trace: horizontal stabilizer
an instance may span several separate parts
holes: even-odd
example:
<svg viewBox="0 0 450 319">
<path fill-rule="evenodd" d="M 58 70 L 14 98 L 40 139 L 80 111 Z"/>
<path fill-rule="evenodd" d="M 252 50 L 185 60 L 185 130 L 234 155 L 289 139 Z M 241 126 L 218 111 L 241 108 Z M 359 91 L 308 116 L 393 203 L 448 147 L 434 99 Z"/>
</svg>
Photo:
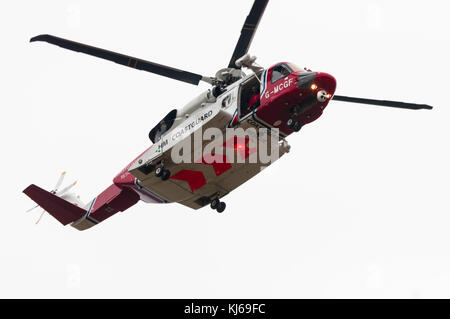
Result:
<svg viewBox="0 0 450 319">
<path fill-rule="evenodd" d="M 40 206 L 51 215 L 64 225 L 66 225 L 83 217 L 87 212 L 87 211 L 45 190 L 31 183 L 23 192 Z"/>
</svg>

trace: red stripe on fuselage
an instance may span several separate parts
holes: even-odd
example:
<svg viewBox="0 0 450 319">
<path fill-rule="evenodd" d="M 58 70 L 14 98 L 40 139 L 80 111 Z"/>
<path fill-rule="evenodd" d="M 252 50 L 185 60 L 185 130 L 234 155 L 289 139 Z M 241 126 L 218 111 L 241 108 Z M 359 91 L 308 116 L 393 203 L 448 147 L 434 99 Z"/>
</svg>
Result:
<svg viewBox="0 0 450 319">
<path fill-rule="evenodd" d="M 206 180 L 203 173 L 199 171 L 189 170 L 181 170 L 169 178 L 172 179 L 177 180 L 186 181 L 189 185 L 191 192 L 193 192 L 198 189 L 202 187 L 206 184 Z"/>
<path fill-rule="evenodd" d="M 219 176 L 227 171 L 232 168 L 232 166 L 229 161 L 228 157 L 224 154 L 222 155 L 218 154 L 214 155 L 210 154 L 206 154 L 202 159 L 202 163 L 207 165 L 211 165 L 213 168 L 216 175 L 217 176 Z"/>
</svg>

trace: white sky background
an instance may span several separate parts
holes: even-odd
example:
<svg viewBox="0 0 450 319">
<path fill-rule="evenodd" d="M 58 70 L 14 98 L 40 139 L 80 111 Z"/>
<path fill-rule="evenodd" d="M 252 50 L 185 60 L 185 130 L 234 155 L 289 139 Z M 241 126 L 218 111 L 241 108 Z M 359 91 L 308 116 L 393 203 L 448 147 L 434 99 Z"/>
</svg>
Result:
<svg viewBox="0 0 450 319">
<path fill-rule="evenodd" d="M 62 170 L 67 170 L 66 184 L 77 178 L 76 191 L 85 203 L 110 185 L 114 176 L 150 144 L 147 133 L 172 107 L 180 107 L 209 86 L 201 83 L 200 88 L 43 43 L 27 43 L 31 36 L 48 33 L 210 76 L 227 65 L 253 1 L 94 1 L 9 1 L 0 3 L 1 75 L 2 199 L 0 242 L 0 297 L 130 297 L 171 298 L 262 297 L 266 298 L 343 297 L 450 297 L 449 123 L 448 97 L 450 6 L 449 1 L 270 1 L 250 50 L 265 67 L 284 60 L 334 75 L 338 82 L 337 94 L 434 104 L 434 111 L 409 111 L 331 101 L 323 116 L 287 139 L 293 147 L 288 155 L 226 197 L 227 209 L 221 216 L 207 207 L 196 212 L 178 204 L 160 205 L 139 204 L 85 232 L 62 226 L 47 214 L 38 226 L 34 224 L 40 212 L 24 213 L 34 203 L 20 192 L 32 182 L 51 190 Z"/>
</svg>

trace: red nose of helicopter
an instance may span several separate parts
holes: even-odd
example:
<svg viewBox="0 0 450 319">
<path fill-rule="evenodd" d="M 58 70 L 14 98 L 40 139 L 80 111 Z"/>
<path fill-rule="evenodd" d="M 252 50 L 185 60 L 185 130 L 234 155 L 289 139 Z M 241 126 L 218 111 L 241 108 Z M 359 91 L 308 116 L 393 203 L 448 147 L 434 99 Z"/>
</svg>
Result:
<svg viewBox="0 0 450 319">
<path fill-rule="evenodd" d="M 321 72 L 317 72 L 314 80 L 312 86 L 312 90 L 315 86 L 317 93 L 317 98 L 319 102 L 324 102 L 325 100 L 329 100 L 333 95 L 336 89 L 336 79 L 331 75 L 327 73 Z"/>
<path fill-rule="evenodd" d="M 287 129 L 286 133 L 288 134 L 294 131 L 298 131 L 300 127 L 315 120 L 321 116 L 323 111 L 334 94 L 336 89 L 336 79 L 331 75 L 324 72 L 297 72 L 298 80 L 297 84 L 298 94 L 298 101 L 296 106 L 290 110 L 290 114 L 289 119 L 286 120 L 285 125 L 282 129 Z"/>
<path fill-rule="evenodd" d="M 336 89 L 336 82 L 335 78 L 331 75 L 327 73 L 323 72 L 302 72 L 298 74 L 299 78 L 299 82 L 297 87 L 302 90 L 310 91 L 310 93 L 319 104 L 319 108 L 321 106 L 325 107 L 327 102 L 331 99 Z M 325 105 L 321 104 L 325 102 Z M 303 92 L 307 94 L 308 96 L 307 92 Z"/>
</svg>

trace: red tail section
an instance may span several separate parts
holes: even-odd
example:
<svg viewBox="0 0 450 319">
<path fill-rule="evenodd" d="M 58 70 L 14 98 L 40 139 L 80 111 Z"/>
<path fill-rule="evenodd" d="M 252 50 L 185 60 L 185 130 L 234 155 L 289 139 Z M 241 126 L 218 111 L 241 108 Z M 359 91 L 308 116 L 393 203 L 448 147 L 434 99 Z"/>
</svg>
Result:
<svg viewBox="0 0 450 319">
<path fill-rule="evenodd" d="M 33 184 L 26 188 L 23 192 L 50 214 L 60 222 L 64 225 L 66 225 L 79 219 L 86 215 L 87 211 L 37 186 Z"/>
<path fill-rule="evenodd" d="M 37 186 L 32 184 L 22 191 L 40 206 L 64 225 L 70 224 L 79 230 L 84 230 L 93 226 L 105 220 L 118 212 L 125 210 L 137 203 L 140 198 L 138 194 L 130 188 L 126 187 L 121 188 L 114 184 L 110 186 L 96 197 L 86 206 L 87 210 L 79 207 L 52 193 L 42 189 Z"/>
</svg>

